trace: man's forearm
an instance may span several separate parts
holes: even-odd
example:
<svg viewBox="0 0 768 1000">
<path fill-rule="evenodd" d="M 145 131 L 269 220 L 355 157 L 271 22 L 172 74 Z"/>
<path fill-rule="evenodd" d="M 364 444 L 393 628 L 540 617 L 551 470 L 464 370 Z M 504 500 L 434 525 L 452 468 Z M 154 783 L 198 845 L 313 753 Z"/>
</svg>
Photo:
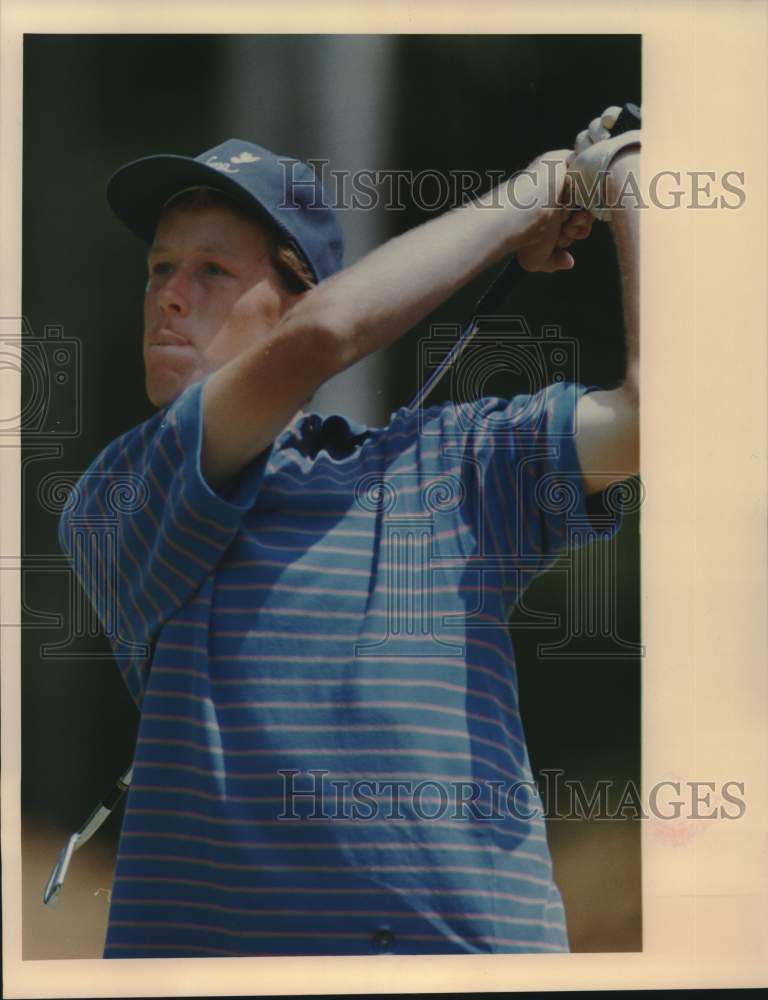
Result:
<svg viewBox="0 0 768 1000">
<path fill-rule="evenodd" d="M 556 192 L 549 179 L 554 169 L 539 165 L 535 180 L 525 172 L 479 199 L 394 238 L 313 291 L 298 308 L 297 313 L 316 310 L 323 318 L 323 325 L 337 331 L 338 363 L 341 370 L 379 349 L 391 344 L 469 281 L 496 262 L 536 240 L 558 213 L 551 205 Z"/>
<path fill-rule="evenodd" d="M 640 220 L 639 211 L 631 194 L 632 188 L 627 187 L 629 174 L 633 175 L 639 187 L 640 153 L 635 149 L 629 149 L 618 154 L 611 164 L 608 178 L 607 191 L 609 202 L 612 206 L 616 203 L 622 190 L 630 192 L 612 211 L 610 223 L 617 252 L 621 276 L 626 345 L 626 371 L 624 389 L 636 399 L 639 388 L 639 236 Z"/>
</svg>

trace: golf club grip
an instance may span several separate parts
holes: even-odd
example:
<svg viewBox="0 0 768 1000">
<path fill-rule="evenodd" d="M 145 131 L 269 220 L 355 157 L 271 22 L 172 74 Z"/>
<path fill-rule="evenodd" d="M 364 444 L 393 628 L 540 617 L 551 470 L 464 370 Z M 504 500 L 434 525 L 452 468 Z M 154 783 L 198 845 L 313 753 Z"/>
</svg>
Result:
<svg viewBox="0 0 768 1000">
<path fill-rule="evenodd" d="M 611 134 L 615 136 L 632 130 L 641 128 L 641 110 L 639 106 L 629 102 L 624 105 L 620 114 L 611 130 Z"/>
</svg>

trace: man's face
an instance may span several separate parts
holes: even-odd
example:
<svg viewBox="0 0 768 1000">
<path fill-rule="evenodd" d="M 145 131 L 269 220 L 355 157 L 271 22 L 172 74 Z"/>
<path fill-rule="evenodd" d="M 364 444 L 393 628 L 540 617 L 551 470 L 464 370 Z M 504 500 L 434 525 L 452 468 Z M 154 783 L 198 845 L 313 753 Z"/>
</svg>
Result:
<svg viewBox="0 0 768 1000">
<path fill-rule="evenodd" d="M 275 325 L 297 296 L 287 293 L 271 261 L 269 236 L 264 227 L 225 205 L 171 207 L 161 216 L 148 257 L 149 276 L 144 303 L 144 355 L 147 396 L 156 407 L 168 406 L 188 386 L 216 370 L 242 352 Z"/>
</svg>

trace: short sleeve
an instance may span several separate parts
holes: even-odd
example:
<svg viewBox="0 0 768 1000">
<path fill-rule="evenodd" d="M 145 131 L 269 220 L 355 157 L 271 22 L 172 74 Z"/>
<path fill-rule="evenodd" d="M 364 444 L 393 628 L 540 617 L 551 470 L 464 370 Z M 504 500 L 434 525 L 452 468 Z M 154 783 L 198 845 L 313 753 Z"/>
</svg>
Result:
<svg viewBox="0 0 768 1000">
<path fill-rule="evenodd" d="M 224 494 L 212 490 L 201 472 L 202 432 L 202 382 L 189 387 L 170 407 L 111 443 L 99 456 L 72 489 L 59 524 L 60 544 L 98 615 L 133 697 L 139 701 L 155 638 L 163 624 L 189 600 L 212 573 L 238 531 L 245 513 L 251 508 L 259 492 L 269 450 L 249 465 Z"/>
<path fill-rule="evenodd" d="M 482 524 L 483 544 L 506 577 L 513 577 L 519 591 L 565 552 L 598 539 L 611 539 L 621 524 L 621 512 L 615 496 L 602 494 L 586 497 L 575 441 L 577 402 L 590 388 L 572 382 L 551 384 L 535 394 L 517 396 L 509 400 L 489 397 L 451 409 L 445 438 L 460 442 L 467 485 L 475 491 L 478 516 Z"/>
</svg>

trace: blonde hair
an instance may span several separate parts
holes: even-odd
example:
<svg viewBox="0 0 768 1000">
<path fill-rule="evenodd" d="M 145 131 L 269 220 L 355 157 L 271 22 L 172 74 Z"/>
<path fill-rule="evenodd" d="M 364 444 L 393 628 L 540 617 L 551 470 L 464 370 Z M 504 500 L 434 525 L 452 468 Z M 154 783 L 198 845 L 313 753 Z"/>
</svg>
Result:
<svg viewBox="0 0 768 1000">
<path fill-rule="evenodd" d="M 224 192 L 207 186 L 196 186 L 181 190 L 172 196 L 164 203 L 162 211 L 172 208 L 202 208 L 223 205 L 262 225 L 270 237 L 270 253 L 273 265 L 280 276 L 287 290 L 294 293 L 298 293 L 308 290 L 316 284 L 312 271 L 301 253 L 275 226 L 265 222 L 264 217 L 256 211 L 249 211 Z"/>
</svg>

